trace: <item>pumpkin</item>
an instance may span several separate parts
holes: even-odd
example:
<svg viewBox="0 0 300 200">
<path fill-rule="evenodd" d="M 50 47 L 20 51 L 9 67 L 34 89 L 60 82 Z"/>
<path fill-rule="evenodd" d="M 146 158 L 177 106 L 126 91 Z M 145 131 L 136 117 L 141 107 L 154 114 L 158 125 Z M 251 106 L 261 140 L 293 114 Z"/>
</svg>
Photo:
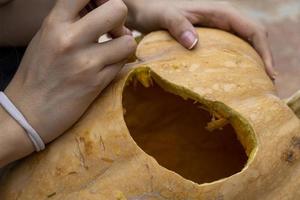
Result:
<svg viewBox="0 0 300 200">
<path fill-rule="evenodd" d="M 2 200 L 83 200 L 185 200 L 262 199 L 266 200 L 283 199 L 296 199 L 300 197 L 300 121 L 287 104 L 276 96 L 273 84 L 265 73 L 262 60 L 250 45 L 237 37 L 225 32 L 213 29 L 199 28 L 198 32 L 202 42 L 192 51 L 185 50 L 167 33 L 163 31 L 155 32 L 148 35 L 140 42 L 136 54 L 137 60 L 126 65 L 115 81 L 102 93 L 76 125 L 47 147 L 45 151 L 33 155 L 25 159 L 8 173 L 1 183 L 0 196 Z M 299 94 L 286 101 L 299 115 Z"/>
</svg>

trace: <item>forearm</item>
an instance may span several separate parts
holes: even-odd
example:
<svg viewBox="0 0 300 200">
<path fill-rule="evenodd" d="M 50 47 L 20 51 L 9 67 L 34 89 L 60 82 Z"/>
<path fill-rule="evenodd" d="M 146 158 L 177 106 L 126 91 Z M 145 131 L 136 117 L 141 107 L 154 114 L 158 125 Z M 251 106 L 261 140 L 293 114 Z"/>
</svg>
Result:
<svg viewBox="0 0 300 200">
<path fill-rule="evenodd" d="M 33 146 L 23 128 L 7 114 L 5 110 L 0 106 L 0 168 L 12 162 L 28 155 L 33 152 Z"/>
<path fill-rule="evenodd" d="M 13 0 L 2 5 L 0 3 L 0 46 L 23 46 L 27 45 L 40 27 L 43 20 L 47 15 L 52 8 L 54 4 L 54 0 Z"/>
</svg>

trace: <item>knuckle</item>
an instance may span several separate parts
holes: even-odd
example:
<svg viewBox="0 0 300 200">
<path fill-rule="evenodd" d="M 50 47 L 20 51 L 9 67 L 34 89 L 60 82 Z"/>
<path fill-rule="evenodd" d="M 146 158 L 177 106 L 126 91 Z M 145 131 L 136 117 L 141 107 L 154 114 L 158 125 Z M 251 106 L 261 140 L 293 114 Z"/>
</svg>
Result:
<svg viewBox="0 0 300 200">
<path fill-rule="evenodd" d="M 54 21 L 56 21 L 52 15 L 50 15 L 46 17 L 43 22 L 42 25 L 43 28 L 53 28 L 55 26 L 56 22 Z"/>
<path fill-rule="evenodd" d="M 73 46 L 74 38 L 73 33 L 66 33 L 64 34 L 58 34 L 60 35 L 56 38 L 56 42 L 59 52 L 65 52 L 71 50 Z"/>
<path fill-rule="evenodd" d="M 171 29 L 174 30 L 179 30 L 179 26 L 180 28 L 182 24 L 183 25 L 186 21 L 186 19 L 180 15 L 178 15 L 172 10 L 173 11 L 169 11 L 169 15 L 167 15 L 163 16 L 162 22 L 162 26 L 165 28 Z"/>
<path fill-rule="evenodd" d="M 181 17 L 177 17 L 176 19 L 171 17 L 169 17 L 167 21 L 168 21 L 169 24 L 173 27 L 177 27 L 184 23 L 185 21 L 185 19 Z"/>
<path fill-rule="evenodd" d="M 125 4 L 122 0 L 115 0 L 111 3 L 113 3 L 113 8 L 114 6 L 115 13 L 117 13 L 124 18 L 127 16 L 128 10 L 127 6 Z"/>
<path fill-rule="evenodd" d="M 135 50 L 137 46 L 137 44 L 134 38 L 131 36 L 125 35 L 127 36 L 123 36 L 122 38 L 124 41 L 124 43 L 127 49 L 131 52 L 135 51 Z"/>
<path fill-rule="evenodd" d="M 86 56 L 78 56 L 76 60 L 76 65 L 80 68 L 85 69 L 89 69 L 92 65 L 93 67 L 93 63 L 92 59 L 91 59 Z"/>
</svg>

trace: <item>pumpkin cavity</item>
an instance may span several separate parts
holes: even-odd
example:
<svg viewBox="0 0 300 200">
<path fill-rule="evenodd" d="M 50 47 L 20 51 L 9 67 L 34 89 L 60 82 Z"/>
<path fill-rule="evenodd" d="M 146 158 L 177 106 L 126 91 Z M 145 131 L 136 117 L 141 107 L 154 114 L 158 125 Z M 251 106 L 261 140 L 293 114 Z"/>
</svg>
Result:
<svg viewBox="0 0 300 200">
<path fill-rule="evenodd" d="M 224 116 L 215 110 L 213 105 L 200 98 L 188 97 L 187 93 L 182 92 L 183 90 L 161 79 L 149 70 L 139 68 L 134 71 L 129 78 L 124 89 L 123 96 L 124 119 L 132 137 L 140 148 L 145 152 L 155 158 L 160 165 L 179 174 L 185 178 L 200 184 L 204 183 L 208 183 L 231 176 L 241 171 L 249 161 L 251 156 L 256 148 L 254 133 L 237 117 L 232 116 L 232 113 Z"/>
</svg>

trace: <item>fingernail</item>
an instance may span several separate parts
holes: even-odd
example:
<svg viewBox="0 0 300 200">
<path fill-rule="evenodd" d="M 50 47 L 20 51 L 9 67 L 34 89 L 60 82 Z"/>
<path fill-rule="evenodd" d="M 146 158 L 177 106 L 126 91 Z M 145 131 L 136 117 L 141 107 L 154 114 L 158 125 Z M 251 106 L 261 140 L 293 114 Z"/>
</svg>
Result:
<svg viewBox="0 0 300 200">
<path fill-rule="evenodd" d="M 194 48 L 196 45 L 198 41 L 198 38 L 190 31 L 185 31 L 181 36 L 181 40 L 182 40 L 184 44 L 189 50 Z"/>
<path fill-rule="evenodd" d="M 274 71 L 272 77 L 273 80 L 275 80 L 279 74 L 277 71 Z"/>
<path fill-rule="evenodd" d="M 275 81 L 276 80 L 276 76 L 273 75 L 271 78 L 272 81 Z"/>
</svg>

